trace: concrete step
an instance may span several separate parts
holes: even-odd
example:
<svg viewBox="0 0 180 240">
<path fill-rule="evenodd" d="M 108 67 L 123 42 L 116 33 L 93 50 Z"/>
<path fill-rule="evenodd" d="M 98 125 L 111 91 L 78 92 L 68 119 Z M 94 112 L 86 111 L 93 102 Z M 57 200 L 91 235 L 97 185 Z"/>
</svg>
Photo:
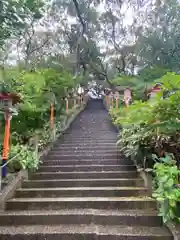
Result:
<svg viewBox="0 0 180 240">
<path fill-rule="evenodd" d="M 48 159 L 48 155 L 45 160 L 44 158 L 43 160 L 43 164 L 44 166 L 49 165 L 81 165 L 91 165 L 95 164 L 102 165 L 120 165 L 118 164 L 125 165 L 131 165 L 134 164 L 130 161 L 126 159 L 110 159 L 90 160 L 92 159 L 86 160 L 77 159 L 75 160 L 58 160 Z"/>
<path fill-rule="evenodd" d="M 69 133 L 65 133 L 63 136 L 64 138 L 66 137 L 71 138 L 71 137 L 75 139 L 83 138 L 87 139 L 91 138 L 90 139 L 94 138 L 101 139 L 103 138 L 99 136 L 104 136 L 105 139 L 116 139 L 116 135 L 115 137 L 114 132 L 110 131 L 109 132 L 105 131 L 100 131 L 96 129 L 96 133 L 95 130 L 93 131 L 91 131 L 87 133 L 88 132 L 84 133 L 79 131 Z"/>
<path fill-rule="evenodd" d="M 99 134 L 99 129 L 96 128 L 96 134 L 92 136 L 91 134 L 87 134 L 86 136 L 83 136 L 79 130 L 78 134 L 68 134 L 64 133 L 62 137 L 62 138 L 64 141 L 66 137 L 66 139 L 68 138 L 74 140 L 94 140 L 98 141 L 98 140 L 102 141 L 103 140 L 107 141 L 109 140 L 113 140 L 117 139 L 118 136 L 116 134 L 112 133 L 108 135 L 109 134 L 103 134 L 105 135 Z"/>
<path fill-rule="evenodd" d="M 87 150 L 100 151 L 109 150 L 120 151 L 120 149 L 114 144 L 110 145 L 106 146 L 108 145 L 103 145 L 99 144 L 98 146 L 97 144 L 91 145 L 93 144 L 89 145 L 85 145 L 81 144 L 83 145 L 60 145 L 55 148 L 52 149 L 52 151 L 60 151 L 65 150 L 69 151 L 74 150 L 82 150 L 86 151 Z"/>
<path fill-rule="evenodd" d="M 107 178 L 105 179 L 112 178 L 130 178 L 128 177 L 134 178 L 138 177 L 138 173 L 135 171 L 115 171 L 99 172 L 95 171 L 97 172 L 57 172 L 59 173 L 51 172 L 38 172 L 34 173 L 31 175 L 31 179 L 36 180 L 58 179 L 82 179 L 86 178 L 91 179 L 102 179 Z"/>
<path fill-rule="evenodd" d="M 1 236 L 1 240 L 18 240 L 22 239 L 31 240 L 58 240 L 62 239 L 69 240 L 75 240 L 73 239 L 82 240 L 115 240 L 173 240 L 173 238 L 165 227 L 164 228 L 156 227 L 152 227 L 119 225 L 114 226 L 110 225 L 104 225 L 106 226 L 89 224 L 87 225 L 72 225 L 66 224 L 68 225 L 55 225 L 51 226 L 47 225 L 37 225 L 21 226 L 17 227 L 13 226 L 4 227 L 0 227 Z"/>
<path fill-rule="evenodd" d="M 113 135 L 107 134 L 100 134 L 98 130 L 97 129 L 97 133 L 93 134 L 90 135 L 92 136 L 84 135 L 80 134 L 80 133 L 76 135 L 77 134 L 67 134 L 63 135 L 63 140 L 66 141 L 72 140 L 75 141 L 86 141 L 84 142 L 89 141 L 94 141 L 95 138 L 97 142 L 98 141 L 104 141 L 102 140 L 109 141 L 114 141 L 115 144 L 117 140 L 117 137 L 112 134 Z"/>
<path fill-rule="evenodd" d="M 80 139 L 74 138 L 64 138 L 62 142 L 60 143 L 67 144 L 74 144 L 72 145 L 77 144 L 105 144 L 107 145 L 112 144 L 116 144 L 117 140 L 116 138 L 114 139 L 109 139 L 105 138 L 99 139 L 93 139 L 95 138 L 88 139 L 78 138 Z"/>
<path fill-rule="evenodd" d="M 76 181 L 73 179 L 64 179 L 58 180 L 60 179 L 44 180 L 25 180 L 22 185 L 25 188 L 37 188 L 41 187 L 45 188 L 56 187 L 100 187 L 116 187 L 114 186 L 120 187 L 124 186 L 123 187 L 127 186 L 128 187 L 133 186 L 137 186 L 141 187 L 144 186 L 144 183 L 142 179 L 138 178 L 127 179 L 119 178 L 115 178 L 111 179 L 107 178 L 97 179 L 89 179 L 85 178 L 87 179 L 76 179 Z"/>
<path fill-rule="evenodd" d="M 69 144 L 74 145 L 78 145 L 82 144 L 86 145 L 90 144 L 88 145 L 93 145 L 98 144 L 96 145 L 104 144 L 109 145 L 111 144 L 116 145 L 117 139 L 111 140 L 106 141 L 102 139 L 103 140 L 89 140 L 81 139 L 83 140 L 64 139 L 62 142 L 62 143 L 68 145 L 66 144 L 71 145 Z"/>
<path fill-rule="evenodd" d="M 78 160 L 91 160 L 110 159 L 115 160 L 119 159 L 119 157 L 116 153 L 112 154 L 87 154 L 89 155 L 85 154 L 78 154 L 69 153 L 65 154 L 53 155 L 49 155 L 45 158 L 51 160 L 51 159 L 54 160 L 73 160 L 71 159 Z"/>
<path fill-rule="evenodd" d="M 92 139 L 93 137 L 97 137 L 97 139 L 102 139 L 104 135 L 105 139 L 115 139 L 116 137 L 114 133 L 115 132 L 109 131 L 99 131 L 98 127 L 93 129 L 95 130 L 86 132 L 82 131 L 79 131 L 79 130 L 75 132 L 70 132 L 72 133 L 65 132 L 63 135 L 63 137 L 72 137 L 76 139 L 83 138 L 88 139 Z M 98 132 L 97 130 L 98 128 Z"/>
<path fill-rule="evenodd" d="M 66 143 L 62 143 L 64 142 L 60 143 L 59 141 L 55 144 L 53 149 L 56 149 L 54 150 L 61 148 L 75 148 L 79 147 L 86 148 L 95 148 L 99 147 L 104 148 L 111 148 L 116 147 L 117 149 L 116 144 L 116 142 L 109 142 L 111 143 L 106 142 L 102 142 L 97 145 L 97 143 L 95 139 L 94 142 L 82 142 L 82 141 L 79 143 L 72 143 L 74 142 Z"/>
<path fill-rule="evenodd" d="M 49 172 L 47 171 L 54 172 L 74 172 L 95 171 L 99 172 L 97 171 L 129 171 L 136 170 L 135 166 L 133 165 L 95 165 L 96 164 L 92 165 L 56 165 L 52 165 L 46 166 L 44 165 L 40 166 L 39 170 L 45 172 Z"/>
<path fill-rule="evenodd" d="M 85 125 L 88 127 L 84 128 L 83 129 L 80 125 L 78 128 L 72 128 L 67 130 L 65 134 L 74 134 L 75 136 L 79 133 L 81 133 L 83 135 L 91 136 L 91 134 L 96 134 L 97 136 L 96 126 L 98 129 L 99 133 L 109 134 L 114 136 L 114 131 L 113 133 L 112 129 L 106 127 L 108 126 L 106 125 L 102 127 L 100 124 L 96 123 L 95 128 L 94 125 Z"/>
<path fill-rule="evenodd" d="M 65 155 L 69 153 L 70 152 L 72 154 L 78 154 L 80 153 L 85 155 L 92 154 L 115 154 L 115 153 L 120 156 L 120 152 L 116 149 L 90 149 L 91 148 L 87 149 L 80 149 L 76 148 L 78 149 L 71 149 L 67 150 L 69 149 L 54 150 L 54 149 L 49 152 L 49 155 L 54 155 L 65 154 Z"/>
<path fill-rule="evenodd" d="M 92 197 L 64 197 L 60 198 L 14 198 L 7 201 L 6 208 L 8 210 L 43 210 L 48 210 L 71 209 L 86 208 L 101 209 L 146 209 L 151 208 L 151 209 L 156 207 L 156 203 L 153 199 L 146 197 Z"/>
<path fill-rule="evenodd" d="M 80 224 L 91 224 L 110 225 L 114 225 L 143 226 L 149 226 L 153 227 L 162 226 L 162 219 L 157 216 L 157 212 L 153 209 L 147 210 L 110 210 L 80 209 L 74 209 L 70 210 L 65 210 L 51 211 L 53 210 L 45 211 L 18 211 L 14 212 L 8 211 L 0 214 L 0 226 L 17 225 L 15 226 L 22 225 L 46 225 L 69 224 L 73 225 Z"/>
<path fill-rule="evenodd" d="M 52 198 L 61 197 L 119 197 L 146 196 L 147 194 L 147 190 L 146 188 L 138 187 L 76 187 L 72 188 L 67 188 L 26 188 L 18 189 L 16 192 L 15 197 L 18 198 L 26 198 L 30 197 L 34 198 L 38 197 L 49 198 L 54 197 Z"/>
</svg>

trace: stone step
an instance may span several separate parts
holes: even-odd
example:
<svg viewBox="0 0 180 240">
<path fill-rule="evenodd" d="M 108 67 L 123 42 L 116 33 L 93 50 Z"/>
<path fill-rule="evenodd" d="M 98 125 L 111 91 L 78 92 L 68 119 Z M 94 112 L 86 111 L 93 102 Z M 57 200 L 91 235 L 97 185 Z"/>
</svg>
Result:
<svg viewBox="0 0 180 240">
<path fill-rule="evenodd" d="M 95 138 L 88 139 L 78 138 L 80 139 L 74 138 L 64 138 L 62 142 L 65 144 L 104 144 L 108 145 L 111 144 L 116 144 L 117 140 L 118 139 L 109 139 L 105 138 L 99 139 L 93 139 Z"/>
<path fill-rule="evenodd" d="M 69 153 L 70 152 L 72 154 L 78 154 L 80 153 L 84 155 L 93 154 L 115 154 L 115 153 L 119 155 L 122 155 L 119 153 L 121 152 L 116 149 L 92 149 L 88 148 L 90 149 L 58 149 L 54 150 L 54 149 L 49 152 L 49 155 L 54 155 L 65 154 L 65 155 Z"/>
<path fill-rule="evenodd" d="M 45 211 L 18 211 L 14 212 L 8 211 L 0 214 L 0 226 L 17 225 L 15 226 L 22 225 L 46 225 L 69 224 L 73 225 L 80 224 L 91 224 L 110 225 L 114 225 L 143 226 L 149 226 L 153 227 L 162 226 L 162 218 L 157 216 L 157 212 L 153 209 L 148 210 L 110 210 L 80 209 L 72 209 L 68 210 L 63 210 L 51 211 L 53 210 Z"/>
<path fill-rule="evenodd" d="M 146 197 L 91 197 L 63 197 L 61 198 L 14 198 L 7 201 L 6 205 L 6 209 L 9 210 L 41 210 L 48 210 L 71 209 L 86 208 L 101 209 L 146 209 L 151 208 L 151 209 L 156 207 L 156 203 L 153 199 Z"/>
<path fill-rule="evenodd" d="M 122 157 L 121 153 L 117 151 L 113 150 L 105 150 L 103 151 L 99 150 L 95 151 L 91 150 L 86 151 L 82 150 L 65 150 L 53 151 L 52 149 L 52 151 L 48 153 L 48 157 L 52 158 L 54 157 L 58 157 L 64 155 L 72 155 L 70 156 L 75 155 L 76 156 L 80 155 L 85 157 L 87 156 L 91 156 L 92 158 L 96 156 L 107 156 L 105 155 L 113 156 L 117 156 L 118 158 Z"/>
<path fill-rule="evenodd" d="M 72 240 L 76 239 L 79 240 L 122 240 L 173 240 L 173 238 L 165 227 L 152 227 L 119 225 L 96 225 L 91 224 L 83 225 L 72 225 L 66 224 L 68 225 L 55 225 L 51 226 L 47 225 L 31 225 L 25 226 L 25 225 L 17 227 L 13 226 L 4 226 L 0 227 L 1 236 L 1 240 L 18 240 L 22 239 L 31 240 L 61 240 L 59 239 Z"/>
<path fill-rule="evenodd" d="M 51 151 L 57 151 L 68 150 L 66 151 L 73 150 L 92 150 L 97 151 L 95 150 L 99 151 L 110 150 L 119 151 L 119 149 L 115 144 L 109 145 L 103 145 L 103 147 L 100 143 L 100 145 L 95 144 L 93 145 L 60 145 L 52 149 L 54 150 Z"/>
<path fill-rule="evenodd" d="M 97 135 L 97 129 L 95 128 L 93 127 L 95 126 L 91 127 L 91 125 L 88 126 L 86 128 L 82 128 L 81 125 L 79 128 L 75 129 L 73 128 L 72 130 L 72 128 L 67 130 L 66 133 L 67 134 L 75 134 L 75 135 L 79 133 L 80 131 L 83 134 L 87 134 L 89 137 L 90 133 L 96 133 Z M 101 133 L 109 133 L 114 136 L 114 132 L 110 129 L 108 129 L 106 125 L 102 127 L 100 124 L 99 127 L 97 123 L 96 122 L 96 127 L 98 128 L 98 132 Z"/>
<path fill-rule="evenodd" d="M 31 174 L 31 179 L 36 180 L 58 179 L 82 179 L 86 178 L 91 179 L 102 179 L 107 178 L 105 179 L 114 178 L 130 178 L 128 177 L 134 178 L 138 177 L 138 173 L 135 171 L 109 171 L 105 172 L 63 172 L 57 173 L 53 172 L 38 172 Z"/>
<path fill-rule="evenodd" d="M 42 165 L 39 170 L 45 172 L 49 172 L 47 171 L 54 172 L 70 172 L 91 171 L 123 171 L 123 170 L 127 171 L 136 170 L 135 166 L 133 165 L 97 165 L 93 164 L 95 165 L 52 165 L 46 166 Z"/>
<path fill-rule="evenodd" d="M 115 132 L 109 131 L 101 131 L 100 129 L 96 128 L 92 129 L 94 130 L 87 129 L 89 130 L 85 132 L 78 129 L 77 131 L 67 132 L 64 133 L 63 136 L 67 136 L 70 137 L 68 136 L 72 137 L 71 136 L 75 138 L 81 138 L 79 137 L 86 138 L 91 138 L 95 136 L 96 137 L 99 139 L 101 139 L 101 136 L 105 136 L 106 137 L 115 139 L 114 138 L 116 137 L 114 133 Z"/>
<path fill-rule="evenodd" d="M 114 154 L 93 154 L 95 155 L 90 154 L 86 155 L 87 154 L 77 154 L 79 155 L 75 154 L 68 153 L 66 154 L 52 155 L 54 156 L 48 155 L 47 157 L 48 159 L 59 160 L 67 160 L 65 159 L 69 160 L 73 160 L 71 159 L 78 160 L 91 160 L 110 159 L 114 160 L 115 158 L 116 160 L 120 158 L 119 157 L 116 153 Z"/>
<path fill-rule="evenodd" d="M 85 132 L 85 133 L 78 131 L 75 132 L 75 131 L 69 133 L 65 132 L 67 133 L 63 134 L 63 137 L 67 137 L 70 138 L 68 137 L 78 138 L 82 137 L 83 138 L 93 138 L 93 137 L 98 139 L 102 139 L 98 136 L 104 136 L 106 140 L 107 139 L 116 139 L 116 135 L 115 137 L 114 132 L 110 131 L 99 131 L 99 128 L 97 132 L 97 129 L 92 130 L 94 131 Z"/>
<path fill-rule="evenodd" d="M 108 143 L 104 142 L 99 143 L 99 144 L 98 146 L 96 141 L 93 142 L 89 142 L 85 143 L 86 142 L 74 143 L 76 144 L 72 143 L 62 143 L 64 142 L 60 143 L 58 142 L 55 144 L 53 149 L 66 148 L 74 148 L 78 147 L 87 148 L 93 147 L 92 148 L 102 147 L 100 148 L 109 148 L 116 147 L 117 149 L 116 144 L 115 142 Z"/>
<path fill-rule="evenodd" d="M 57 148 L 53 148 L 49 153 L 55 154 L 61 152 L 59 153 L 65 152 L 63 153 L 73 152 L 71 153 L 76 153 L 83 152 L 81 153 L 88 152 L 105 153 L 103 152 L 108 153 L 118 153 L 116 154 L 123 156 L 120 153 L 119 149 L 116 148 L 118 147 L 113 147 L 109 148 L 105 147 L 106 148 L 101 148 L 97 146 L 96 148 L 94 147 L 86 147 L 82 148 L 84 147 L 68 148 L 69 147 L 63 148 L 65 147 L 59 148 L 61 147 Z"/>
<path fill-rule="evenodd" d="M 95 138 L 97 142 L 98 141 L 103 141 L 101 140 L 112 141 L 112 139 L 115 143 L 117 141 L 117 137 L 113 134 L 109 135 L 111 134 L 100 134 L 98 130 L 97 131 L 97 132 L 93 134 L 90 134 L 90 136 L 81 134 L 82 133 L 72 134 L 64 134 L 63 137 L 64 142 L 66 140 L 71 140 L 75 141 L 79 140 L 84 141 L 82 140 L 87 141 L 94 141 Z M 102 137 L 99 137 L 100 136 Z"/>
<path fill-rule="evenodd" d="M 25 188 L 36 188 L 41 187 L 45 188 L 56 187 L 75 187 L 73 186 L 80 187 L 112 187 L 119 186 L 117 187 L 126 186 L 128 187 L 133 186 L 137 186 L 141 187 L 144 186 L 144 183 L 142 179 L 138 178 L 128 179 L 118 178 L 110 179 L 107 178 L 103 179 L 76 179 L 76 181 L 73 179 L 65 179 L 57 180 L 59 179 L 47 180 L 26 180 L 24 181 L 22 186 Z"/>
<path fill-rule="evenodd" d="M 76 139 L 77 140 L 70 138 L 68 139 L 64 139 L 63 142 L 65 144 L 78 144 L 76 145 L 81 144 L 87 144 L 85 145 L 89 144 L 93 145 L 94 144 L 99 144 L 97 145 L 101 144 L 106 143 L 106 145 L 109 145 L 110 143 L 114 145 L 116 145 L 117 139 L 107 140 L 106 141 L 102 139 L 103 140 L 95 140 L 97 141 L 93 140 L 89 139 L 90 140 L 82 139 L 81 137 L 81 140 L 79 139 L 80 140 Z"/>
<path fill-rule="evenodd" d="M 43 160 L 43 164 L 44 166 L 49 165 L 81 165 L 91 165 L 95 164 L 102 165 L 115 165 L 119 164 L 124 165 L 132 165 L 132 162 L 130 160 L 124 159 L 107 159 L 91 160 L 93 159 L 85 160 L 77 160 L 79 159 L 73 160 L 58 160 L 48 159 L 48 155 L 45 160 L 44 158 Z"/>
<path fill-rule="evenodd" d="M 96 137 L 89 135 L 89 134 L 83 137 L 81 133 L 79 131 L 78 134 L 68 134 L 64 133 L 62 137 L 64 141 L 65 138 L 67 138 L 75 140 L 94 140 L 92 141 L 96 140 L 95 141 L 101 140 L 100 141 L 104 140 L 109 141 L 107 140 L 112 140 L 117 139 L 118 136 L 117 136 L 113 133 L 109 135 L 105 134 L 103 135 L 99 134 L 99 129 L 96 129 L 96 135 L 95 135 Z"/>
<path fill-rule="evenodd" d="M 16 194 L 15 197 L 18 198 L 26 198 L 30 197 L 34 198 L 38 197 L 49 198 L 54 197 L 52 198 L 61 197 L 130 197 L 135 196 L 135 197 L 139 196 L 143 196 L 147 195 L 147 190 L 146 188 L 130 187 L 100 187 L 76 187 L 72 188 L 67 188 L 28 188 L 24 188 L 16 190 Z"/>
</svg>

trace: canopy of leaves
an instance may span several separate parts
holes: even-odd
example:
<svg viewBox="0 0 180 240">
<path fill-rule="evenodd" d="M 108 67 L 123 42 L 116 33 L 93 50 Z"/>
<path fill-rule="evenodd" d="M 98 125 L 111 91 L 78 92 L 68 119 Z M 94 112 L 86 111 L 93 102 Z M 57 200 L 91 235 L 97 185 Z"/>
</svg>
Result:
<svg viewBox="0 0 180 240">
<path fill-rule="evenodd" d="M 42 17 L 41 13 L 41 9 L 44 5 L 44 4 L 43 0 L 39 1 L 33 0 L 16 0 L 18 1 L 10 0 L 2 0 L 0 3 L 0 23 L 1 27 L 0 32 L 0 46 L 3 46 L 4 41 L 13 34 L 16 34 L 20 32 L 25 26 L 25 24 L 26 18 L 32 15 L 35 19 L 38 19 Z"/>
</svg>

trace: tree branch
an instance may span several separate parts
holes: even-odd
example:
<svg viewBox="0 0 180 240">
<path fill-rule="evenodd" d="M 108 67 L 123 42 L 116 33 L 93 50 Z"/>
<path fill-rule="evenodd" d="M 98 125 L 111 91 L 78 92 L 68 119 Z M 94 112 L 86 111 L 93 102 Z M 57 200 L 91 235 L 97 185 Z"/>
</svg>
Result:
<svg viewBox="0 0 180 240">
<path fill-rule="evenodd" d="M 43 43 L 39 46 L 33 49 L 30 53 L 31 54 L 36 51 L 37 51 L 45 46 L 46 44 L 49 40 L 48 38 L 43 42 L 45 43 Z"/>
<path fill-rule="evenodd" d="M 74 5 L 76 10 L 77 15 L 82 27 L 82 37 L 86 31 L 86 26 L 82 18 L 81 13 L 79 8 L 79 4 L 78 4 L 77 0 L 73 0 Z"/>
</svg>

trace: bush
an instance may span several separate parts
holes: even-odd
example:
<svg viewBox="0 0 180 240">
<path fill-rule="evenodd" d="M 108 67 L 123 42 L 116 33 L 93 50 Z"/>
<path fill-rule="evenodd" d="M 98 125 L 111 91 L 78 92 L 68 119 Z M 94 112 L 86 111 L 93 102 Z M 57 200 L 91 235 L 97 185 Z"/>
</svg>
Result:
<svg viewBox="0 0 180 240">
<path fill-rule="evenodd" d="M 174 159 L 172 155 L 166 153 L 164 157 L 159 158 L 156 156 L 153 158 L 157 161 L 156 162 L 154 166 L 155 177 L 154 180 L 154 188 L 153 197 L 158 201 L 159 205 L 159 215 L 163 217 L 164 222 L 166 222 L 171 219 L 174 219 L 179 221 L 180 223 L 180 215 L 178 211 L 178 204 L 180 201 L 180 189 L 177 187 L 178 183 L 178 177 L 180 173 L 180 171 L 176 165 L 176 161 Z"/>
<path fill-rule="evenodd" d="M 29 149 L 29 147 L 24 145 L 15 145 L 11 147 L 10 154 L 10 160 L 8 165 L 7 165 L 10 171 L 11 172 L 15 172 L 21 170 L 21 169 L 33 171 L 38 169 L 40 162 L 39 158 L 37 154 L 34 150 Z M 12 162 L 11 160 L 12 158 Z"/>
<path fill-rule="evenodd" d="M 18 143 L 27 144 L 29 140 L 32 136 L 34 132 L 39 129 L 42 129 L 49 119 L 50 104 L 53 102 L 55 105 L 56 115 L 60 115 L 65 113 L 65 101 L 62 99 L 78 84 L 78 79 L 73 77 L 71 73 L 65 71 L 57 72 L 56 70 L 48 68 L 49 69 L 41 69 L 34 71 L 24 71 L 20 72 L 15 68 L 6 69 L 6 80 L 3 84 L 2 88 L 8 91 L 17 93 L 22 97 L 23 103 L 19 105 L 19 112 L 18 116 L 14 116 L 11 123 L 12 139 L 12 143 L 16 145 Z"/>
<path fill-rule="evenodd" d="M 165 199 L 167 194 L 166 189 L 159 189 L 163 188 L 162 183 L 165 183 L 163 179 L 167 179 L 173 171 L 176 176 L 167 183 L 169 189 L 171 189 L 172 185 L 178 182 L 180 173 L 178 169 L 179 168 L 180 150 L 180 122 L 179 118 L 180 108 L 180 91 L 178 90 L 180 87 L 180 75 L 173 73 L 168 73 L 159 80 L 164 85 L 162 90 L 153 101 L 144 102 L 142 101 L 136 101 L 126 109 L 122 108 L 118 110 L 111 109 L 110 113 L 115 124 L 122 127 L 118 143 L 127 157 L 131 157 L 135 164 L 145 170 L 150 170 L 155 173 L 156 185 L 154 195 L 158 201 L 161 199 Z M 163 217 L 164 221 L 171 219 L 178 219 L 175 214 L 177 207 L 177 203 L 180 202 L 180 189 L 172 188 L 173 197 L 170 193 L 171 200 L 163 200 L 160 204 L 160 213 Z M 166 157 L 167 153 L 173 154 L 175 157 L 175 162 Z M 175 91 L 165 99 L 163 98 L 164 92 L 171 92 Z M 156 154 L 159 161 L 159 163 L 155 163 L 153 156 Z M 172 164 L 173 161 L 174 167 Z M 168 161 L 164 160 L 168 159 Z M 166 188 L 165 184 L 164 188 Z"/>
<path fill-rule="evenodd" d="M 17 156 L 13 161 L 8 163 L 8 168 L 10 172 L 18 171 L 21 169 L 34 170 L 38 168 L 39 162 L 37 155 L 30 145 L 30 141 L 35 135 L 39 135 L 39 149 L 43 149 L 48 143 L 52 141 L 52 132 L 50 129 L 49 117 L 50 119 L 50 104 L 53 103 L 55 107 L 55 123 L 56 131 L 59 131 L 66 118 L 65 106 L 66 106 L 64 98 L 75 89 L 79 79 L 74 77 L 71 73 L 63 70 L 61 71 L 49 68 L 43 69 L 39 69 L 32 71 L 19 71 L 16 67 L 5 69 L 3 76 L 6 78 L 1 83 L 1 92 L 7 92 L 16 93 L 20 95 L 23 101 L 19 106 L 18 112 L 19 112 L 17 116 L 13 116 L 11 123 L 11 139 L 10 158 Z M 0 135 L 2 140 L 4 133 L 4 127 L 2 126 Z M 1 122 L 4 126 L 4 119 L 2 115 Z M 70 103 L 68 107 L 72 107 Z"/>
</svg>

